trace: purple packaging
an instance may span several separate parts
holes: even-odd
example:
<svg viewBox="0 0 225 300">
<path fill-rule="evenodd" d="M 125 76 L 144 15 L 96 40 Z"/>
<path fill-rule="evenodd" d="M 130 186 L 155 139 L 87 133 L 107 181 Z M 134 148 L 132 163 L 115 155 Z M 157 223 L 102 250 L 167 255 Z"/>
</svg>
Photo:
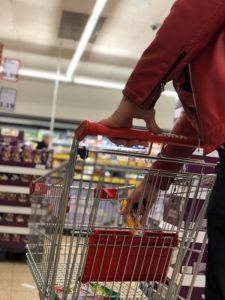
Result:
<svg viewBox="0 0 225 300">
<path fill-rule="evenodd" d="M 39 165 L 42 164 L 42 155 L 41 150 L 33 150 L 32 155 L 33 162 L 35 165 Z"/>
<path fill-rule="evenodd" d="M 21 162 L 21 152 L 19 147 L 15 146 L 13 148 L 12 146 L 11 153 L 11 160 L 14 162 Z"/>
<path fill-rule="evenodd" d="M 22 147 L 22 151 L 21 156 L 23 162 L 28 163 L 32 163 L 32 148 L 29 146 L 25 145 Z"/>
<path fill-rule="evenodd" d="M 173 225 L 178 226 L 181 217 L 184 222 L 183 227 L 187 221 L 190 222 L 195 223 L 198 218 L 200 212 L 204 204 L 205 199 L 193 199 L 191 198 L 187 199 L 174 195 L 170 195 L 166 196 L 164 209 L 163 220 L 168 223 Z"/>
<path fill-rule="evenodd" d="M 4 161 L 10 161 L 11 159 L 11 147 L 7 145 L 8 146 L 3 146 L 1 149 L 1 160 Z"/>
<path fill-rule="evenodd" d="M 191 299 L 192 300 L 205 300 L 205 289 L 202 287 L 194 287 L 192 292 Z M 180 297 L 182 297 L 182 299 L 187 299 L 189 288 L 190 287 L 182 287 L 180 291 Z"/>
</svg>

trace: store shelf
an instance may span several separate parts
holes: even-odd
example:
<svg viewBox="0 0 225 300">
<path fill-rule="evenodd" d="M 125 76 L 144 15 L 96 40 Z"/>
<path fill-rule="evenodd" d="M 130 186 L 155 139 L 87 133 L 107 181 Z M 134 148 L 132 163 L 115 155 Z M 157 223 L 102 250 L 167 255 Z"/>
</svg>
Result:
<svg viewBox="0 0 225 300">
<path fill-rule="evenodd" d="M 205 287 L 205 275 L 196 275 L 194 282 L 194 287 L 203 288 Z M 184 274 L 182 281 L 182 286 L 190 287 L 192 284 L 193 279 L 194 275 L 192 274 Z M 168 274 L 167 273 L 168 278 L 171 278 L 173 273 L 173 268 L 171 267 L 169 267 Z M 182 276 L 181 272 L 179 277 L 178 275 L 177 278 L 177 284 L 179 284 L 180 276 Z"/>
<path fill-rule="evenodd" d="M 10 193 L 29 194 L 29 187 L 18 186 L 8 185 L 0 185 L 0 192 Z"/>
<path fill-rule="evenodd" d="M 9 226 L 0 226 L 0 233 L 18 234 L 24 235 L 28 235 L 29 233 L 29 228 L 25 227 Z"/>
<path fill-rule="evenodd" d="M 32 175 L 37 175 L 42 176 L 49 172 L 50 171 L 49 169 L 35 168 L 24 167 L 14 166 L 4 165 L 0 165 L 0 172 L 3 173 L 19 174 Z"/>
<path fill-rule="evenodd" d="M 4 205 L 0 205 L 0 213 L 8 213 L 19 214 L 23 214 L 30 215 L 31 213 L 31 208 L 29 207 L 10 206 Z"/>
</svg>

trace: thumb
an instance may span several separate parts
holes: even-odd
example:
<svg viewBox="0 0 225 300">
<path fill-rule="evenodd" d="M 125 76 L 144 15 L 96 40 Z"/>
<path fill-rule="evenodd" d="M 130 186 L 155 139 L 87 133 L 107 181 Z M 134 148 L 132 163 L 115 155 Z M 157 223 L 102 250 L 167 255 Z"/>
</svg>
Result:
<svg viewBox="0 0 225 300">
<path fill-rule="evenodd" d="M 163 131 L 161 129 L 157 124 L 155 120 L 155 111 L 154 109 L 150 111 L 149 111 L 147 115 L 144 118 L 144 120 L 146 124 L 147 129 L 151 132 L 155 134 L 159 134 Z"/>
</svg>

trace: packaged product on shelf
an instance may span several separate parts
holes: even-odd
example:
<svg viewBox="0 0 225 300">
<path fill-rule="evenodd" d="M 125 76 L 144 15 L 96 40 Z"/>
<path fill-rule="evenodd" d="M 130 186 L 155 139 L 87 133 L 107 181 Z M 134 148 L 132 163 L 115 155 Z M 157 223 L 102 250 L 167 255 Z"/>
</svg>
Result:
<svg viewBox="0 0 225 300">
<path fill-rule="evenodd" d="M 5 162 L 7 162 L 11 160 L 11 147 L 9 146 L 3 146 L 1 149 L 1 160 Z"/>
<path fill-rule="evenodd" d="M 17 194 L 13 193 L 7 193 L 6 195 L 6 199 L 9 201 L 16 201 L 17 199 Z"/>
<path fill-rule="evenodd" d="M 25 223 L 26 221 L 26 217 L 23 215 L 19 214 L 15 216 L 16 222 L 19 223 Z"/>
<path fill-rule="evenodd" d="M 11 158 L 12 162 L 21 162 L 21 152 L 19 147 L 15 146 L 16 147 L 12 147 L 11 154 Z"/>
<path fill-rule="evenodd" d="M 29 200 L 26 194 L 21 194 L 23 193 L 19 194 L 18 195 L 17 201 L 20 203 L 24 203 L 29 202 Z"/>
<path fill-rule="evenodd" d="M 46 168 L 52 168 L 53 162 L 53 150 L 48 150 L 47 153 Z"/>
<path fill-rule="evenodd" d="M 40 150 L 33 150 L 32 156 L 33 158 L 33 162 L 35 165 L 42 164 L 42 151 Z"/>
<path fill-rule="evenodd" d="M 46 165 L 47 161 L 47 155 L 48 157 L 47 153 L 48 154 L 46 150 L 44 149 L 42 149 L 42 154 L 41 152 L 42 156 L 41 154 L 42 164 Z"/>
<path fill-rule="evenodd" d="M 16 174 L 12 174 L 10 178 L 10 181 L 19 181 L 20 179 L 20 175 Z"/>
<path fill-rule="evenodd" d="M 0 200 L 5 200 L 6 196 L 6 193 L 2 192 L 0 192 Z"/>
<path fill-rule="evenodd" d="M 3 233 L 1 236 L 1 241 L 4 242 L 10 242 L 10 234 L 6 233 Z"/>
<path fill-rule="evenodd" d="M 31 181 L 32 180 L 30 175 L 22 174 L 21 174 L 19 179 L 20 179 L 21 182 L 26 182 L 27 183 Z"/>
<path fill-rule="evenodd" d="M 11 237 L 11 242 L 16 243 L 21 243 L 21 236 L 18 234 L 12 234 Z"/>
<path fill-rule="evenodd" d="M 23 162 L 28 163 L 32 163 L 32 151 L 33 151 L 31 147 L 26 145 L 25 144 L 22 148 L 22 150 L 21 157 Z"/>
<path fill-rule="evenodd" d="M 8 181 L 9 180 L 9 176 L 8 175 L 4 173 L 0 173 L 0 181 Z"/>
<path fill-rule="evenodd" d="M 14 222 L 14 214 L 10 213 L 5 213 L 7 214 L 3 214 L 3 218 L 5 222 L 10 223 Z"/>
</svg>

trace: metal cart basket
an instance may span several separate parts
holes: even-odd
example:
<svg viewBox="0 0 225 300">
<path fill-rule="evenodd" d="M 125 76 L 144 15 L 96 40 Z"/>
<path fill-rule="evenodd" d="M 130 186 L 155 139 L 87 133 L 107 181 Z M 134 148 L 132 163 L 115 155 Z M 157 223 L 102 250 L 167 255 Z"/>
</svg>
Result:
<svg viewBox="0 0 225 300">
<path fill-rule="evenodd" d="M 205 168 L 210 166 L 201 161 L 186 160 L 181 158 L 159 156 L 154 153 L 154 143 L 160 143 L 165 146 L 170 143 L 174 144 L 178 147 L 197 146 L 199 141 L 189 138 L 166 135 L 154 135 L 148 132 L 129 129 L 111 129 L 102 125 L 84 121 L 76 131 L 69 161 L 31 184 L 31 194 L 32 212 L 29 224 L 30 232 L 27 257 L 29 266 L 34 278 L 42 300 L 81 299 L 148 299 L 152 300 L 191 299 L 198 275 L 207 241 L 203 221 L 205 217 L 208 199 L 214 180 L 214 175 L 204 174 Z M 79 147 L 80 142 L 88 135 L 102 135 L 116 138 L 150 141 L 148 154 L 129 150 L 93 150 L 89 152 Z M 132 207 L 130 213 L 124 218 L 118 211 L 126 205 L 131 193 L 139 190 L 139 199 Z M 160 161 L 167 165 L 180 164 L 179 171 L 154 168 L 155 161 Z M 196 250 L 196 244 L 202 245 Z M 145 216 L 141 223 L 140 216 Z M 110 156 L 116 159 L 109 160 Z"/>
</svg>

